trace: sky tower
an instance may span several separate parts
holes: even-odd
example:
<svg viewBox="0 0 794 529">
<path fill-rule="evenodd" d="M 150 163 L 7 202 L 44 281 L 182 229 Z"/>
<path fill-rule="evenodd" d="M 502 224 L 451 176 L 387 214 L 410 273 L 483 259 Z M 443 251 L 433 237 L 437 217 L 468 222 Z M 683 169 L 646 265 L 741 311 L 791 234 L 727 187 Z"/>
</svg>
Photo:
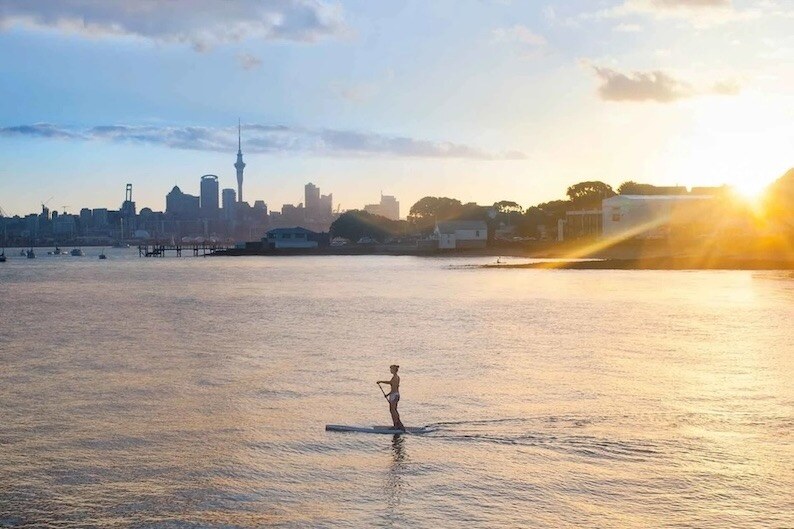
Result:
<svg viewBox="0 0 794 529">
<path fill-rule="evenodd" d="M 243 202 L 243 171 L 246 165 L 243 161 L 241 149 L 241 125 L 238 117 L 238 148 L 237 159 L 234 166 L 236 170 L 238 187 L 238 193 L 237 197 L 239 202 Z"/>
</svg>

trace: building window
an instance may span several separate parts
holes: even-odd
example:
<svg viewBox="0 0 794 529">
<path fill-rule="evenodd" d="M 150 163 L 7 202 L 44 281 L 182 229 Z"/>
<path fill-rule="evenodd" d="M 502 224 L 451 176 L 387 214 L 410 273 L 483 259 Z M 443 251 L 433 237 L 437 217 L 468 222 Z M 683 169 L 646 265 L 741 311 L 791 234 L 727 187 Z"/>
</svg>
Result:
<svg viewBox="0 0 794 529">
<path fill-rule="evenodd" d="M 282 235 L 282 238 L 285 239 L 289 239 L 293 236 L 290 235 L 292 234 L 286 233 Z"/>
</svg>

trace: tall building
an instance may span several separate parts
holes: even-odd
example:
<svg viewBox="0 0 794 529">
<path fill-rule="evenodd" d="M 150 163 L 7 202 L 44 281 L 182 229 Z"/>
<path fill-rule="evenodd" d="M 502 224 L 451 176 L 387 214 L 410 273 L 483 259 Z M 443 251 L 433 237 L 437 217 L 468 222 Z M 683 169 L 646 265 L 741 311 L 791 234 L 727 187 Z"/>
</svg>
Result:
<svg viewBox="0 0 794 529">
<path fill-rule="evenodd" d="M 333 194 L 326 195 L 321 195 L 319 199 L 318 209 L 319 213 L 319 219 L 327 219 L 331 217 L 333 210 Z"/>
<path fill-rule="evenodd" d="M 235 213 L 236 193 L 234 189 L 228 188 L 222 190 L 221 196 L 222 202 L 222 207 L 223 217 L 227 220 L 233 220 L 235 217 Z"/>
<path fill-rule="evenodd" d="M 108 226 L 109 221 L 107 208 L 96 208 L 92 210 L 92 217 L 94 226 L 99 227 L 104 227 Z"/>
<path fill-rule="evenodd" d="M 132 183 L 127 183 L 125 191 L 125 199 L 120 209 L 121 214 L 123 218 L 134 218 L 136 214 L 136 205 L 132 198 Z"/>
<path fill-rule="evenodd" d="M 238 190 L 237 197 L 240 202 L 244 201 L 243 200 L 243 171 L 246 165 L 243 161 L 241 149 L 241 126 L 239 118 L 238 121 L 238 148 L 237 159 L 234 165 L 236 171 L 238 186 Z"/>
<path fill-rule="evenodd" d="M 178 186 L 176 186 L 166 195 L 166 214 L 177 218 L 194 220 L 198 218 L 199 210 L 199 197 L 183 193 Z"/>
<path fill-rule="evenodd" d="M 201 177 L 200 190 L 200 208 L 201 216 L 206 219 L 216 219 L 219 215 L 219 185 L 217 176 L 208 174 Z"/>
<path fill-rule="evenodd" d="M 311 182 L 305 185 L 305 200 L 304 202 L 306 210 L 311 214 L 318 210 L 319 206 L 320 196 L 320 189 Z"/>
<path fill-rule="evenodd" d="M 379 204 L 372 204 L 364 206 L 364 210 L 369 213 L 382 216 L 394 220 L 399 220 L 399 203 L 394 196 L 384 195 L 381 194 L 381 199 Z"/>
</svg>

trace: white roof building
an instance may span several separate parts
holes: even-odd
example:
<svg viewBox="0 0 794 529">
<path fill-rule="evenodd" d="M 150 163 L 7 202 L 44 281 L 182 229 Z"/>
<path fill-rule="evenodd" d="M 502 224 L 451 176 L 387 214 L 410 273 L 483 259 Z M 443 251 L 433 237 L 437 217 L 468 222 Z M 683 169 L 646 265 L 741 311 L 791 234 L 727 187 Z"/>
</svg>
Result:
<svg viewBox="0 0 794 529">
<path fill-rule="evenodd" d="M 438 239 L 439 245 L 439 249 L 484 248 L 486 246 L 488 235 L 488 228 L 486 222 L 480 221 L 454 220 L 456 221 L 440 221 L 435 224 L 434 236 Z"/>
</svg>

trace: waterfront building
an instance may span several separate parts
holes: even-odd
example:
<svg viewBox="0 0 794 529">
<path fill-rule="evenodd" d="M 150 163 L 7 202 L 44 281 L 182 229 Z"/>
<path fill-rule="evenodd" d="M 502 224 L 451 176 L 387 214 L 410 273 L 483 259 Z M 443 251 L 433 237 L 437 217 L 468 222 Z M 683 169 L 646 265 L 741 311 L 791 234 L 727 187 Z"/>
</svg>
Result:
<svg viewBox="0 0 794 529">
<path fill-rule="evenodd" d="M 565 219 L 558 220 L 558 230 L 557 241 L 584 238 L 596 238 L 602 236 L 603 224 L 603 212 L 600 208 L 595 210 L 567 211 Z"/>
<path fill-rule="evenodd" d="M 200 213 L 202 218 L 207 219 L 217 219 L 219 215 L 219 188 L 218 177 L 215 175 L 208 174 L 201 177 L 200 190 Z"/>
<path fill-rule="evenodd" d="M 73 238 L 77 233 L 77 216 L 65 214 L 56 216 L 54 211 L 53 215 L 52 226 L 53 235 L 57 237 L 64 237 Z"/>
<path fill-rule="evenodd" d="M 452 221 L 441 221 L 437 222 L 434 230 L 434 236 L 438 241 L 438 249 L 486 248 L 488 233 L 488 229 L 486 221 L 458 220 Z"/>
<path fill-rule="evenodd" d="M 318 247 L 321 234 L 309 230 L 301 227 L 293 227 L 291 228 L 277 228 L 268 231 L 265 238 L 262 239 L 262 244 L 271 249 L 297 249 L 316 248 Z"/>
<path fill-rule="evenodd" d="M 237 177 L 238 189 L 237 198 L 239 202 L 243 202 L 243 172 L 246 165 L 243 161 L 243 157 L 241 149 L 241 126 L 239 118 L 238 121 L 238 148 L 237 159 L 234 165 L 236 172 Z"/>
<path fill-rule="evenodd" d="M 95 208 L 92 211 L 93 226 L 99 228 L 103 228 L 108 226 L 108 208 Z"/>
<path fill-rule="evenodd" d="M 705 194 L 697 195 L 618 195 L 602 201 L 602 213 L 603 237 L 611 239 L 626 239 L 630 238 L 647 239 L 660 239 L 669 237 L 672 232 L 702 234 L 713 224 L 713 217 L 717 212 L 714 196 Z"/>
<path fill-rule="evenodd" d="M 365 205 L 364 210 L 370 214 L 382 216 L 394 220 L 399 220 L 399 203 L 395 197 L 381 194 L 380 204 L 375 204 Z"/>
<path fill-rule="evenodd" d="M 87 208 L 82 208 L 79 215 L 80 223 L 82 229 L 84 230 L 93 227 L 93 217 L 91 209 Z"/>
</svg>

